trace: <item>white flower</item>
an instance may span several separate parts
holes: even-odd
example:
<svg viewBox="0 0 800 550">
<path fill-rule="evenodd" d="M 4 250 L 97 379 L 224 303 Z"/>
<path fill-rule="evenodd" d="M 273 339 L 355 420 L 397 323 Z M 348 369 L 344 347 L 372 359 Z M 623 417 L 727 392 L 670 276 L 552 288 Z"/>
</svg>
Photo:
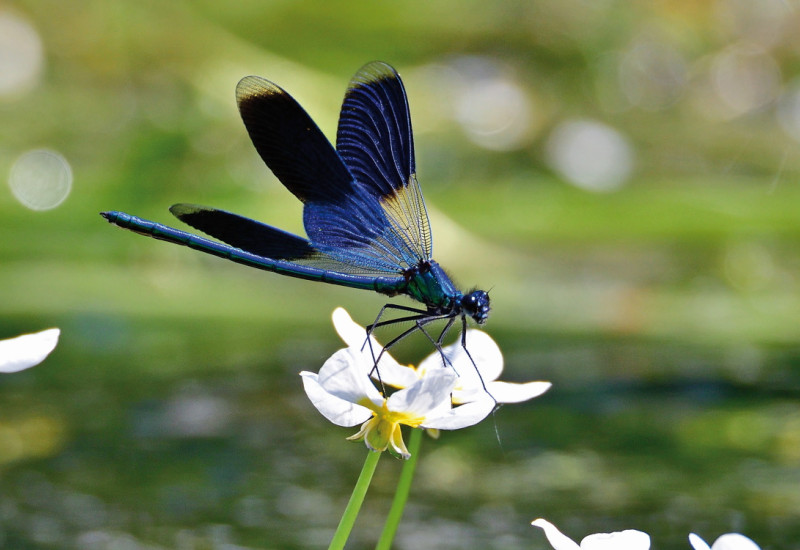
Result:
<svg viewBox="0 0 800 550">
<path fill-rule="evenodd" d="M 382 347 L 371 335 L 367 341 L 366 329 L 355 323 L 344 309 L 338 308 L 332 313 L 335 328 L 348 347 L 335 353 L 323 366 L 319 373 L 302 372 L 305 390 L 315 407 L 332 422 L 341 426 L 353 426 L 362 422 L 361 430 L 349 439 L 363 439 L 370 449 L 380 451 L 390 448 L 404 458 L 410 457 L 402 439 L 401 424 L 426 429 L 435 437 L 438 430 L 453 430 L 473 425 L 484 419 L 498 403 L 513 403 L 528 400 L 541 394 L 552 385 L 546 381 L 515 384 L 496 381 L 503 369 L 503 358 L 498 347 L 489 336 L 479 331 L 468 331 L 467 336 L 472 361 L 459 343 L 443 348 L 446 361 L 438 351 L 425 359 L 418 368 L 401 365 L 388 353 L 381 354 Z M 398 389 L 386 397 L 377 388 Z M 377 370 L 373 368 L 379 354 Z"/>
<path fill-rule="evenodd" d="M 7 373 L 17 372 L 35 366 L 44 360 L 53 350 L 57 344 L 60 333 L 58 327 L 35 333 L 22 335 L 11 339 L 0 340 L 0 372 Z"/>
<path fill-rule="evenodd" d="M 450 430 L 466 427 L 477 423 L 488 415 L 494 407 L 494 401 L 486 398 L 456 407 L 452 406 L 450 395 L 458 378 L 450 369 L 438 369 L 386 397 L 379 392 L 369 377 L 373 364 L 371 360 L 366 361 L 364 355 L 349 348 L 338 351 L 324 363 L 319 373 L 301 372 L 306 393 L 314 405 L 325 417 L 336 425 L 349 427 L 362 423 L 361 430 L 349 439 L 354 440 L 364 439 L 366 446 L 374 451 L 383 451 L 390 447 L 393 452 L 405 459 L 411 457 L 402 439 L 401 424 L 417 428 L 426 428 Z"/>
<path fill-rule="evenodd" d="M 472 361 L 459 342 L 443 348 L 448 367 L 459 376 L 452 394 L 453 404 L 461 404 L 485 399 L 487 392 L 496 403 L 516 403 L 526 401 L 542 394 L 552 386 L 550 382 L 537 381 L 524 383 L 513 383 L 497 381 L 503 369 L 503 357 L 498 346 L 487 333 L 477 330 L 467 330 L 466 340 Z M 418 368 L 401 365 L 387 353 L 383 354 L 378 364 L 380 379 L 384 385 L 400 388 L 404 388 L 433 371 L 442 367 L 444 363 L 440 353 L 434 352 L 420 363 Z M 363 360 L 372 364 L 373 351 L 376 357 L 383 348 L 371 335 L 369 344 L 365 344 L 367 336 L 366 329 L 355 323 L 343 308 L 337 308 L 333 313 L 333 321 L 338 334 L 354 353 L 363 356 Z"/>
<path fill-rule="evenodd" d="M 579 545 L 561 532 L 552 524 L 541 518 L 533 521 L 532 525 L 539 527 L 543 530 L 549 542 L 554 550 L 648 550 L 650 546 L 650 538 L 648 534 L 637 530 L 626 530 L 621 532 L 605 533 L 599 533 L 586 536 Z"/>
<path fill-rule="evenodd" d="M 702 539 L 697 535 L 692 532 L 689 536 L 689 541 L 694 550 L 761 550 L 755 542 L 743 535 L 736 533 L 723 534 L 713 543 L 711 547 Z"/>
</svg>

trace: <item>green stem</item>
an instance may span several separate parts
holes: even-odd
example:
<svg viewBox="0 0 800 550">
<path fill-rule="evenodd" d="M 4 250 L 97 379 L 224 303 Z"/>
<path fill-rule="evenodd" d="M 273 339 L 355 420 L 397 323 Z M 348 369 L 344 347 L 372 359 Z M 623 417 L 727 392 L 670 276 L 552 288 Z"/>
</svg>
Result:
<svg viewBox="0 0 800 550">
<path fill-rule="evenodd" d="M 347 542 L 350 533 L 354 524 L 381 455 L 381 452 L 368 451 L 367 457 L 352 494 L 334 535 L 329 546 L 329 550 L 342 550 Z"/>
<path fill-rule="evenodd" d="M 411 457 L 404 463 L 391 508 L 387 516 L 383 531 L 376 547 L 376 550 L 390 550 L 392 543 L 397 531 L 407 502 L 421 444 L 423 429 L 412 429 L 409 441 L 408 447 Z"/>
</svg>

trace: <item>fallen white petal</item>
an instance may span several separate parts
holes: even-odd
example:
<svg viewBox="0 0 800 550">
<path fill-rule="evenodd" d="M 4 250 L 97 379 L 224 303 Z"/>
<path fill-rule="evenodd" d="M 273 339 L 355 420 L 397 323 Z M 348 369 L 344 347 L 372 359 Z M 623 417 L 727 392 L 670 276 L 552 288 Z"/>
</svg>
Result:
<svg viewBox="0 0 800 550">
<path fill-rule="evenodd" d="M 689 534 L 689 541 L 691 546 L 696 550 L 711 550 L 708 544 L 701 538 L 697 535 L 693 533 Z"/>
<path fill-rule="evenodd" d="M 760 547 L 751 539 L 739 533 L 728 533 L 722 535 L 711 545 L 710 550 L 760 550 Z M 709 550 L 708 544 L 696 534 L 693 533 L 689 535 L 689 542 L 695 550 Z"/>
<path fill-rule="evenodd" d="M 621 532 L 605 533 L 599 533 L 586 536 L 579 545 L 563 534 L 552 523 L 540 518 L 533 521 L 532 525 L 539 527 L 544 530 L 546 536 L 552 547 L 556 550 L 648 550 L 650 546 L 650 537 L 646 533 L 636 530 L 626 530 Z"/>
<path fill-rule="evenodd" d="M 536 526 L 542 529 L 554 550 L 581 550 L 578 544 L 568 537 L 560 532 L 553 524 L 541 518 L 532 521 L 532 525 Z"/>
<path fill-rule="evenodd" d="M 600 533 L 589 535 L 582 540 L 580 546 L 581 550 L 648 550 L 650 547 L 650 538 L 648 534 L 637 530 L 625 530 L 620 532 L 604 533 Z"/>
<path fill-rule="evenodd" d="M 753 541 L 749 538 L 739 533 L 728 533 L 720 536 L 712 545 L 712 550 L 760 550 L 760 547 Z"/>
<path fill-rule="evenodd" d="M 4 340 L 0 340 L 0 372 L 9 373 L 17 372 L 39 364 L 51 353 L 57 344 L 60 333 L 58 327 L 31 334 L 27 334 Z"/>
</svg>

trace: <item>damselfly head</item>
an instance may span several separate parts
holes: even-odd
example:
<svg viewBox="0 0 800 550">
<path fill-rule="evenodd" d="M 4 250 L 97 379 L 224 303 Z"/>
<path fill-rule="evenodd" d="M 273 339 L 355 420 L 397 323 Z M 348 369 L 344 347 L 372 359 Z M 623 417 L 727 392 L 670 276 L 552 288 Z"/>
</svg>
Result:
<svg viewBox="0 0 800 550">
<path fill-rule="evenodd" d="M 473 290 L 462 297 L 461 304 L 463 312 L 471 317 L 480 325 L 484 324 L 488 317 L 490 310 L 490 302 L 489 295 L 486 291 L 480 290 Z"/>
</svg>

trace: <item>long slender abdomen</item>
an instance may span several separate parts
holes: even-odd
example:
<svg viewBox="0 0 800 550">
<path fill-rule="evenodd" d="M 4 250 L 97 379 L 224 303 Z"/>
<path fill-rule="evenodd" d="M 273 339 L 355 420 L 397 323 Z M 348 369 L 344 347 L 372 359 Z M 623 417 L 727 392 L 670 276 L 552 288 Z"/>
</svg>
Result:
<svg viewBox="0 0 800 550">
<path fill-rule="evenodd" d="M 338 272 L 255 255 L 234 247 L 155 222 L 117 211 L 100 212 L 104 218 L 113 224 L 136 233 L 183 246 L 254 268 L 269 271 L 296 278 L 322 282 L 359 289 L 372 290 L 383 294 L 392 295 L 403 293 L 404 279 L 400 277 L 372 277 Z"/>
</svg>

